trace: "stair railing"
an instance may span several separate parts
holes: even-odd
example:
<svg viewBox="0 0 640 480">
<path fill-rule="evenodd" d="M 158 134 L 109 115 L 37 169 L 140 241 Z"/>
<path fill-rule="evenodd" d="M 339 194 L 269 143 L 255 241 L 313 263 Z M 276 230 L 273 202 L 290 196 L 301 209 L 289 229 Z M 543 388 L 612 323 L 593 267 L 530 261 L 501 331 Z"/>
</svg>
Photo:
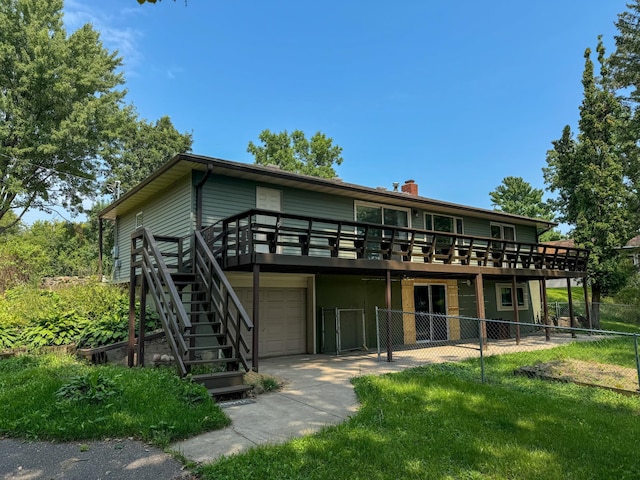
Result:
<svg viewBox="0 0 640 480">
<path fill-rule="evenodd" d="M 247 355 L 249 351 L 249 343 L 245 337 L 245 332 L 250 333 L 253 328 L 253 324 L 225 275 L 200 231 L 196 231 L 193 255 L 193 268 L 199 282 L 205 286 L 208 301 L 215 310 L 222 322 L 224 330 L 233 349 L 233 356 L 238 359 L 245 369 L 249 370 Z"/>
<path fill-rule="evenodd" d="M 141 273 L 141 305 L 145 304 L 147 291 L 151 294 L 168 341 L 177 363 L 179 372 L 183 375 L 188 374 L 188 369 L 184 362 L 184 356 L 190 350 L 183 336 L 191 330 L 191 323 L 171 275 L 170 268 L 165 261 L 166 256 L 173 257 L 178 260 L 178 264 L 173 268 L 178 268 L 182 263 L 182 239 L 175 237 L 154 237 L 148 228 L 143 227 L 132 234 L 131 262 L 131 290 L 132 300 L 130 304 L 130 338 L 132 329 L 131 318 L 135 319 L 135 310 L 132 315 L 131 308 L 135 309 L 135 288 L 137 276 Z M 176 252 L 161 252 L 156 240 L 176 244 Z M 141 324 L 144 324 L 144 313 L 141 312 Z"/>
</svg>

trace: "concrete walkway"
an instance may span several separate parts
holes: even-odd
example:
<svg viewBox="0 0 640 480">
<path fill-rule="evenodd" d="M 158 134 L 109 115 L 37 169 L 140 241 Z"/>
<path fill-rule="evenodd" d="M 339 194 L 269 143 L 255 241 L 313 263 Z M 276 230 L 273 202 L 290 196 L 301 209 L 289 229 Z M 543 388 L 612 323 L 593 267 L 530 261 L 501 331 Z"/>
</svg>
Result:
<svg viewBox="0 0 640 480">
<path fill-rule="evenodd" d="M 262 360 L 259 372 L 273 375 L 285 381 L 285 386 L 281 391 L 262 395 L 252 400 L 227 404 L 224 411 L 232 419 L 232 425 L 221 431 L 214 431 L 173 444 L 169 447 L 195 462 L 211 462 L 222 456 L 232 455 L 262 444 L 284 442 L 292 438 L 315 432 L 325 426 L 340 423 L 356 412 L 359 406 L 350 379 L 359 375 L 401 370 L 410 366 L 393 363 L 377 362 L 377 354 L 350 356 L 303 355 Z"/>
<path fill-rule="evenodd" d="M 324 426 L 340 423 L 356 412 L 359 406 L 351 382 L 352 378 L 363 375 L 395 372 L 423 364 L 460 361 L 472 357 L 478 358 L 479 350 L 475 343 L 394 352 L 394 362 L 378 361 L 377 353 L 364 353 L 337 357 L 325 355 L 302 355 L 261 360 L 259 372 L 273 375 L 285 381 L 285 387 L 278 392 L 261 395 L 255 399 L 223 405 L 227 414 L 232 419 L 232 425 L 223 430 L 210 432 L 170 445 L 171 449 L 196 462 L 211 462 L 221 457 L 236 454 L 258 445 L 279 443 L 320 430 Z M 550 341 L 545 341 L 543 334 L 525 337 L 520 345 L 516 345 L 514 340 L 492 341 L 484 355 L 489 355 L 546 349 L 576 340 L 567 335 L 563 337 L 557 336 Z M 596 339 L 581 335 L 577 340 L 582 341 Z"/>
</svg>

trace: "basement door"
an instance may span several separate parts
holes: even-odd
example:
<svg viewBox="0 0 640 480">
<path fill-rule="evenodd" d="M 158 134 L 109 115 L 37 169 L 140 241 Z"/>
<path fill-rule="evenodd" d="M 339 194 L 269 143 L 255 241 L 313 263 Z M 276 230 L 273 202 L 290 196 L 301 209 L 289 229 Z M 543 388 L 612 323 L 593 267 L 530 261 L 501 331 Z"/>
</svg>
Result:
<svg viewBox="0 0 640 480">
<path fill-rule="evenodd" d="M 416 341 L 419 343 L 423 342 L 444 341 L 448 339 L 448 332 L 446 292 L 446 285 L 434 284 L 427 285 L 414 285 L 414 299 L 416 331 Z"/>
<path fill-rule="evenodd" d="M 259 358 L 306 353 L 306 288 L 260 288 L 259 347 Z M 240 288 L 236 290 L 242 303 L 250 317 L 252 316 L 253 300 L 253 293 L 251 288 Z"/>
</svg>

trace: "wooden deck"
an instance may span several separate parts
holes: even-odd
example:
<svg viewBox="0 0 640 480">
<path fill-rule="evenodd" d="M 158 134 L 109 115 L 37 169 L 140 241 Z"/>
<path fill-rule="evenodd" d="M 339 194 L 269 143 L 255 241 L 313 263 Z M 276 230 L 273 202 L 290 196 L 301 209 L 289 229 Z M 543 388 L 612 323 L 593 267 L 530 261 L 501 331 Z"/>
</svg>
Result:
<svg viewBox="0 0 640 480">
<path fill-rule="evenodd" d="M 481 273 L 503 275 L 525 275 L 532 278 L 565 277 L 582 277 L 585 273 L 589 254 L 588 250 L 449 233 L 348 221 L 339 221 L 254 209 L 225 219 L 202 231 L 205 240 L 225 269 L 247 269 L 256 263 L 272 269 L 307 270 L 385 270 L 470 275 Z"/>
</svg>

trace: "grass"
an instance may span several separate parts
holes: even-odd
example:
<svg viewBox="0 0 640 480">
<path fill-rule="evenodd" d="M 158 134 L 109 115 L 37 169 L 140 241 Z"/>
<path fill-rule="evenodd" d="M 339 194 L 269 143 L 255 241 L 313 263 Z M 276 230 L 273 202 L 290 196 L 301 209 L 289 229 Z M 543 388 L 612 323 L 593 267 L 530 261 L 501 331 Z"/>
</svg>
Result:
<svg viewBox="0 0 640 480">
<path fill-rule="evenodd" d="M 615 306 L 609 305 L 605 302 L 600 306 L 600 329 L 605 330 L 633 333 L 640 333 L 640 323 L 636 317 L 636 310 L 631 305 L 627 308 L 615 308 Z M 551 307 L 555 302 L 565 303 L 568 301 L 568 297 L 566 288 L 548 288 L 547 293 L 548 301 Z M 580 305 L 584 305 L 584 297 L 582 287 L 577 287 L 572 289 L 572 299 Z"/>
<path fill-rule="evenodd" d="M 259 478 L 264 479 L 425 479 L 568 479 L 637 478 L 640 465 L 635 439 L 640 435 L 640 398 L 623 396 L 604 390 L 516 377 L 512 373 L 514 369 L 532 360 L 531 352 L 487 358 L 488 383 L 480 384 L 478 361 L 459 364 L 430 365 L 391 375 L 361 377 L 354 380 L 356 392 L 362 404 L 358 413 L 344 424 L 328 428 L 314 435 L 294 440 L 282 445 L 258 447 L 242 455 L 231 457 L 197 469 L 203 479 Z M 633 346 L 617 338 L 594 344 L 577 344 L 536 353 L 541 360 L 556 358 L 579 358 L 627 366 L 633 363 Z"/>
<path fill-rule="evenodd" d="M 0 361 L 0 435 L 15 437 L 64 441 L 97 439 L 111 437 L 132 437 L 151 442 L 162 448 L 170 442 L 226 426 L 230 421 L 210 398 L 204 387 L 179 379 L 173 370 L 161 368 L 130 369 L 119 366 L 90 366 L 70 356 L 52 355 L 25 355 Z"/>
<path fill-rule="evenodd" d="M 568 296 L 566 288 L 547 288 L 547 300 L 549 304 L 557 302 L 565 303 L 568 302 Z M 584 293 L 582 285 L 577 287 L 572 287 L 572 298 L 574 302 L 584 303 Z"/>
</svg>

